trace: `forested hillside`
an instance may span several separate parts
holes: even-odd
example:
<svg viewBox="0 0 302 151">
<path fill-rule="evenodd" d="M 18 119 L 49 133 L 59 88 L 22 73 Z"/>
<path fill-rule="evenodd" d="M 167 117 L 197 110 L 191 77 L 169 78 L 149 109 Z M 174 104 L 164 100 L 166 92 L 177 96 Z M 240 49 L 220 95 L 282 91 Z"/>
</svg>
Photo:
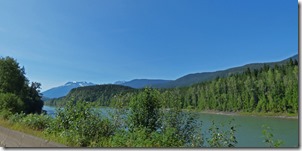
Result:
<svg viewBox="0 0 302 151">
<path fill-rule="evenodd" d="M 259 69 L 252 70 L 248 67 L 243 73 L 233 74 L 227 77 L 219 78 L 219 77 L 214 80 L 196 84 L 188 87 L 165 89 L 161 89 L 159 94 L 164 107 L 169 108 L 178 104 L 181 108 L 185 109 L 187 108 L 199 110 L 206 110 L 227 111 L 234 112 L 238 111 L 253 112 L 298 113 L 298 61 L 290 60 L 284 64 L 271 66 L 265 64 Z M 95 102 L 95 104 L 105 106 L 115 106 L 117 102 L 123 102 L 123 104 L 127 106 L 128 102 L 138 94 L 136 92 L 141 91 L 141 89 L 133 89 L 129 87 L 113 85 L 101 85 L 99 86 L 91 86 L 74 89 L 64 98 L 48 101 L 47 104 L 52 105 L 61 105 L 68 100 L 72 99 L 77 100 L 82 100 L 90 102 Z"/>
<path fill-rule="evenodd" d="M 298 62 L 291 60 L 285 64 L 280 66 L 270 67 L 266 65 L 259 69 L 251 70 L 249 68 L 242 74 L 235 74 L 225 78 L 217 78 L 211 81 L 198 84 L 188 87 L 177 89 L 169 89 L 161 91 L 164 99 L 168 108 L 177 98 L 181 103 L 182 108 L 193 108 L 201 110 L 235 111 L 243 111 L 250 112 L 254 111 L 259 112 L 279 112 L 298 113 L 298 73 L 299 75 L 298 66 Z"/>
<path fill-rule="evenodd" d="M 69 100 L 77 100 L 82 101 L 93 102 L 97 105 L 102 106 L 109 106 L 110 104 L 110 99 L 111 101 L 114 97 L 121 96 L 127 96 L 131 94 L 129 93 L 135 93 L 137 90 L 127 86 L 109 84 L 107 85 L 100 85 L 81 87 L 75 88 L 70 91 L 67 96 L 56 99 L 52 99 L 45 102 L 45 104 L 50 105 L 64 106 L 67 102 Z"/>
</svg>

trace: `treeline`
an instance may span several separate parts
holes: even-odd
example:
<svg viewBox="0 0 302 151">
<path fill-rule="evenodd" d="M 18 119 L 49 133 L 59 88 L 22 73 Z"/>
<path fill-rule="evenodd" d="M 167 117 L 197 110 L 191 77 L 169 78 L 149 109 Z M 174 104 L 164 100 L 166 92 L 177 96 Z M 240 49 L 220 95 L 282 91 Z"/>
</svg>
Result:
<svg viewBox="0 0 302 151">
<path fill-rule="evenodd" d="M 32 113 L 42 113 L 43 102 L 39 93 L 39 91 L 41 84 L 33 82 L 29 85 L 29 80 L 25 76 L 25 69 L 20 67 L 16 60 L 12 58 L 8 57 L 0 57 L 0 110 L 3 114 L 1 115 L 6 115 L 10 114 L 23 112 L 27 114 Z"/>
<path fill-rule="evenodd" d="M 276 65 L 273 68 L 265 65 L 258 70 L 256 69 L 251 71 L 249 68 L 242 74 L 235 74 L 225 78 L 217 78 L 214 80 L 194 85 L 190 87 L 167 90 L 162 91 L 163 98 L 166 103 L 165 107 L 169 107 L 174 103 L 175 99 L 181 101 L 181 108 L 191 108 L 201 110 L 236 111 L 257 112 L 277 112 L 298 113 L 298 61 L 293 61 L 291 60 L 283 65 Z"/>
<path fill-rule="evenodd" d="M 171 108 L 177 102 L 182 109 L 211 110 L 237 112 L 235 111 L 254 112 L 294 113 L 295 115 L 298 111 L 298 61 L 290 59 L 286 64 L 276 65 L 273 67 L 266 65 L 259 69 L 250 70 L 249 68 L 245 71 L 243 73 L 233 74 L 227 77 L 221 78 L 218 77 L 214 80 L 197 84 L 187 87 L 167 89 L 159 89 L 160 93 L 158 94 L 164 107 L 167 108 Z M 93 102 L 97 105 L 117 107 L 117 102 L 123 102 L 123 106 L 128 106 L 131 99 L 137 95 L 143 89 L 133 89 L 128 87 L 113 85 L 101 85 L 99 86 L 91 86 L 74 89 L 65 97 L 48 101 L 47 105 L 64 105 L 68 100 L 72 99 Z"/>
</svg>

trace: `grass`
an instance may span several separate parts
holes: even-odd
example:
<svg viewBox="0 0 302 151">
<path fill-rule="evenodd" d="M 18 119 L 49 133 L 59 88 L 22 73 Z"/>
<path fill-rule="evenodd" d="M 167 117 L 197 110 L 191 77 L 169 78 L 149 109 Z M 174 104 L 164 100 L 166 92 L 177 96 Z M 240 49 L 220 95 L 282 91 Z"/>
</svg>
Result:
<svg viewBox="0 0 302 151">
<path fill-rule="evenodd" d="M 43 137 L 43 135 L 42 131 L 34 130 L 17 123 L 13 123 L 13 124 L 8 121 L 9 120 L 0 119 L 0 125 L 9 129 L 10 129 L 22 132 L 36 136 L 41 137 Z"/>
</svg>

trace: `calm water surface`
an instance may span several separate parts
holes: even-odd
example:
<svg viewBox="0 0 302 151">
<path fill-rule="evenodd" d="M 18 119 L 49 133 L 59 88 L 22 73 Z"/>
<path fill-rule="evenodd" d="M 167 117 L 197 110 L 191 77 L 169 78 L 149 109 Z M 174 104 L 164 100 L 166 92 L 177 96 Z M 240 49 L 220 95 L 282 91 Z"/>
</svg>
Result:
<svg viewBox="0 0 302 151">
<path fill-rule="evenodd" d="M 235 147 L 267 147 L 263 141 L 262 130 L 262 126 L 265 125 L 269 126 L 272 130 L 273 135 L 274 133 L 274 138 L 280 139 L 284 142 L 282 147 L 298 147 L 299 141 L 299 124 L 298 119 L 288 119 L 268 117 L 251 116 L 231 115 L 222 115 L 206 113 L 194 113 L 193 115 L 196 120 L 201 120 L 203 125 L 199 128 L 206 132 L 210 126 L 213 119 L 218 126 L 220 122 L 227 124 L 230 120 L 234 119 L 233 123 L 237 125 L 237 131 L 236 135 L 238 143 Z M 54 117 L 56 107 L 44 106 L 42 110 L 46 110 L 48 114 Z M 107 108 L 100 108 L 100 110 L 103 114 L 108 115 L 108 111 L 112 109 L 105 107 Z"/>
</svg>

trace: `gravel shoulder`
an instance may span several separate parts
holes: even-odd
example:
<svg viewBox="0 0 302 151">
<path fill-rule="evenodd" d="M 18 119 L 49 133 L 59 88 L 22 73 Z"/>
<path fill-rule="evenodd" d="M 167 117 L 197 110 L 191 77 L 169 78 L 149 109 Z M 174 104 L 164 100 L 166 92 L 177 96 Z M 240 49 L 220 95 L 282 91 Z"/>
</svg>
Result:
<svg viewBox="0 0 302 151">
<path fill-rule="evenodd" d="M 27 134 L 17 131 L 13 130 L 0 126 L 0 146 L 3 147 L 44 147 L 67 147 L 67 146 L 60 144 L 56 143 L 40 138 Z"/>
</svg>

